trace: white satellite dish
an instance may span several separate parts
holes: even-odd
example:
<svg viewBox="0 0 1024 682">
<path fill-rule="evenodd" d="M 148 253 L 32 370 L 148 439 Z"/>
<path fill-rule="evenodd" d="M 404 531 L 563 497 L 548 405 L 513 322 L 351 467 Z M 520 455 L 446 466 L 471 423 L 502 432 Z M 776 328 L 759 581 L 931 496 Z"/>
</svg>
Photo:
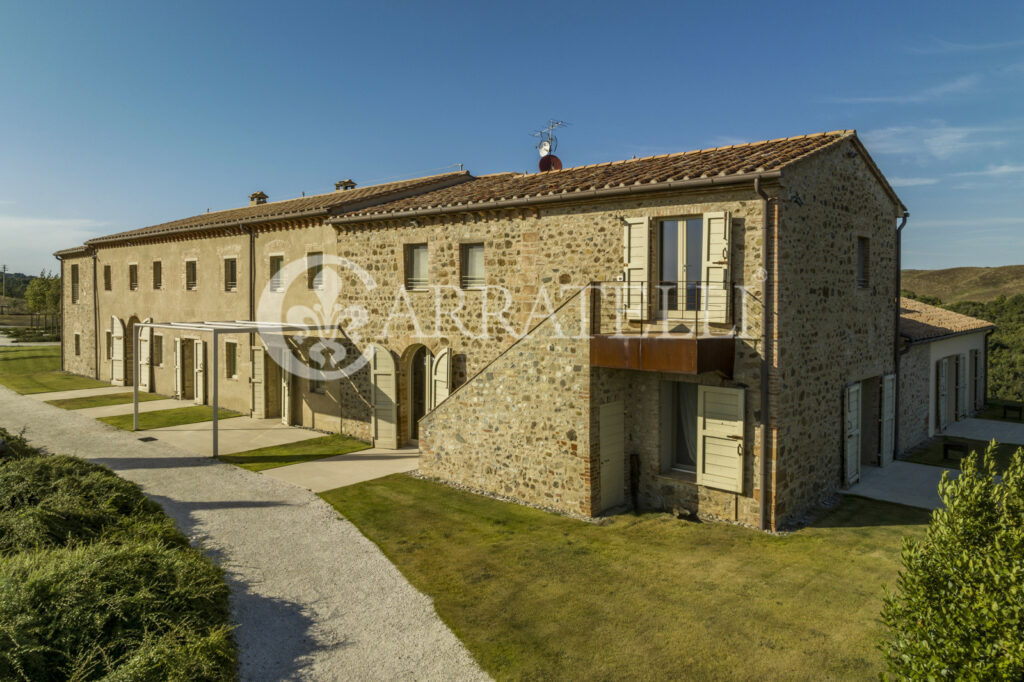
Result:
<svg viewBox="0 0 1024 682">
<path fill-rule="evenodd" d="M 549 140 L 545 140 L 538 145 L 539 153 L 541 157 L 548 156 L 551 152 L 551 143 Z"/>
</svg>

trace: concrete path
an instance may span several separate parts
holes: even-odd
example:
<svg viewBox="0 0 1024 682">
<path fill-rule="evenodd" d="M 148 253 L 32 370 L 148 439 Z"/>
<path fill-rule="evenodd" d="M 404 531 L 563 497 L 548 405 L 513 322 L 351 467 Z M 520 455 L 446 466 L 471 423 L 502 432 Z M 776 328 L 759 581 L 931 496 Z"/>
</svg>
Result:
<svg viewBox="0 0 1024 682">
<path fill-rule="evenodd" d="M 898 460 L 885 467 L 863 466 L 861 472 L 861 481 L 840 493 L 854 495 L 926 509 L 936 509 L 942 504 L 938 494 L 938 485 L 946 468 L 907 462 Z M 959 476 L 959 470 L 950 469 L 952 479 Z"/>
<path fill-rule="evenodd" d="M 391 450 L 372 448 L 356 452 L 317 460 L 264 470 L 263 474 L 318 493 L 397 473 L 417 470 L 419 451 L 414 448 Z"/>
<path fill-rule="evenodd" d="M 1024 422 L 1017 422 L 972 418 L 949 424 L 944 435 L 987 441 L 994 439 L 1000 443 L 1019 444 L 1024 444 Z"/>
<path fill-rule="evenodd" d="M 101 417 L 107 417 L 133 413 L 133 402 L 121 404 L 93 407 L 74 410 L 77 413 L 97 419 Z M 139 412 L 141 413 L 176 408 L 186 406 L 186 402 L 176 400 L 172 398 L 161 400 L 155 400 L 139 403 Z"/>
<path fill-rule="evenodd" d="M 132 391 L 131 387 L 117 386 L 102 386 L 94 388 L 38 393 L 28 395 L 24 397 L 40 401 L 46 401 L 59 399 L 78 398 L 121 393 Z"/>
<path fill-rule="evenodd" d="M 280 445 L 321 437 L 328 434 L 286 425 L 278 419 L 255 419 L 245 416 L 219 420 L 218 437 L 218 450 L 221 455 Z M 212 458 L 212 421 L 198 423 L 178 425 L 137 432 L 137 436 L 152 437 L 193 453 Z M 182 401 L 186 406 L 193 404 L 189 401 Z"/>
<path fill-rule="evenodd" d="M 225 568 L 232 591 L 232 609 L 240 651 L 240 677 L 245 680 L 440 680 L 487 679 L 464 647 L 438 618 L 430 600 L 412 587 L 372 542 L 313 493 L 273 478 L 198 456 L 161 441 L 140 444 L 136 434 L 115 430 L 84 416 L 24 397 L 0 386 L 0 426 L 16 432 L 25 427 L 30 442 L 54 452 L 85 457 L 105 465 L 137 483 L 175 519 L 180 528 Z"/>
</svg>

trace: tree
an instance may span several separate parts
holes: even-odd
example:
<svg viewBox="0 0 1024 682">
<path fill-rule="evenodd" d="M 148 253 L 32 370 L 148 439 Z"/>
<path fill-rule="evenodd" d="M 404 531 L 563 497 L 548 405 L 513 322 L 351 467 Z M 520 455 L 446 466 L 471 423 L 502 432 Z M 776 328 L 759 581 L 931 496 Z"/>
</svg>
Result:
<svg viewBox="0 0 1024 682">
<path fill-rule="evenodd" d="M 56 314 L 60 311 L 61 281 L 59 276 L 43 271 L 38 278 L 33 279 L 26 288 L 25 297 L 30 311 L 42 314 Z"/>
<path fill-rule="evenodd" d="M 1024 679 L 1024 447 L 1017 450 L 1000 483 L 996 478 L 994 440 L 989 446 L 980 465 L 975 452 L 961 462 L 962 475 L 952 480 L 945 471 L 938 490 L 945 507 L 933 512 L 924 540 L 905 539 L 902 553 L 903 570 L 898 580 L 898 592 L 886 594 L 882 616 L 890 635 L 882 645 L 891 675 L 899 680 L 1011 680 Z"/>
</svg>

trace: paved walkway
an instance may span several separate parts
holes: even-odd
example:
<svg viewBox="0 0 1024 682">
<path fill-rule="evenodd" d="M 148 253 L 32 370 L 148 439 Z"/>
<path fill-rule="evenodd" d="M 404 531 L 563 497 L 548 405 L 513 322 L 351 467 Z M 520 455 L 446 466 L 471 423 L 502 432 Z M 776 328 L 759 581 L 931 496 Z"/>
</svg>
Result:
<svg viewBox="0 0 1024 682">
<path fill-rule="evenodd" d="M 320 437 L 326 434 L 306 429 L 284 425 L 279 419 L 256 419 L 246 416 L 218 420 L 218 453 L 224 455 L 267 447 L 287 444 Z M 137 432 L 137 437 L 150 437 L 202 456 L 212 457 L 212 421 L 171 426 Z M 191 401 L 175 401 L 185 406 L 192 405 Z"/>
<path fill-rule="evenodd" d="M 121 393 L 127 392 L 131 392 L 131 387 L 115 386 L 102 386 L 94 388 L 38 393 L 28 395 L 25 397 L 40 401 L 46 401 L 60 399 L 78 398 Z"/>
<path fill-rule="evenodd" d="M 419 451 L 414 448 L 391 450 L 372 448 L 358 452 L 265 470 L 262 474 L 290 483 L 317 493 L 397 473 L 417 470 Z"/>
<path fill-rule="evenodd" d="M 849 489 L 841 490 L 841 493 L 854 495 L 926 509 L 936 509 L 942 504 L 938 494 L 938 485 L 946 468 L 897 460 L 885 467 L 862 466 L 860 481 Z M 951 478 L 959 476 L 959 470 L 951 469 Z"/>
<path fill-rule="evenodd" d="M 102 406 L 75 410 L 76 413 L 91 417 L 95 419 L 126 414 L 132 414 L 133 410 L 133 405 L 131 402 L 122 404 Z M 161 400 L 154 400 L 139 403 L 139 411 L 140 413 L 171 409 L 185 406 L 185 402 L 176 400 L 172 398 Z"/>
<path fill-rule="evenodd" d="M 1024 444 L 1024 423 L 972 418 L 949 424 L 944 435 L 987 441 L 994 439 L 1000 443 L 1019 444 Z"/>
<path fill-rule="evenodd" d="M 57 408 L 0 387 L 0 426 L 17 432 L 26 427 L 29 440 L 54 452 L 85 457 L 105 465 L 138 484 L 174 518 L 182 530 L 225 568 L 232 591 L 232 609 L 240 651 L 240 677 L 245 680 L 414 680 L 487 679 L 461 643 L 438 618 L 430 600 L 412 587 L 372 542 L 313 493 L 276 479 L 193 454 L 165 442 L 139 443 L 136 434 L 114 430 L 86 416 Z"/>
</svg>

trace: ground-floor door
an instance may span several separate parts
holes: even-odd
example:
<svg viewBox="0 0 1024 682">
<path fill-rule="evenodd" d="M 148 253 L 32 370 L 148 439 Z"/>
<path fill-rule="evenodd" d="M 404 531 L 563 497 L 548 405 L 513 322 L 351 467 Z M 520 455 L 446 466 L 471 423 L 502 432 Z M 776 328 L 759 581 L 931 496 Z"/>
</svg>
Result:
<svg viewBox="0 0 1024 682">
<path fill-rule="evenodd" d="M 857 382 L 850 385 L 845 389 L 844 422 L 844 472 L 846 485 L 853 485 L 859 481 L 862 455 L 861 420 L 862 413 L 861 384 Z"/>
<path fill-rule="evenodd" d="M 601 501 L 602 512 L 624 504 L 625 476 L 624 429 L 624 409 L 621 400 L 601 405 L 599 411 L 599 438 Z"/>
<path fill-rule="evenodd" d="M 375 344 L 371 348 L 370 368 L 371 372 L 372 418 L 371 428 L 374 447 L 393 449 L 398 448 L 397 409 L 397 379 L 396 364 L 391 352 L 381 346 Z"/>
</svg>

